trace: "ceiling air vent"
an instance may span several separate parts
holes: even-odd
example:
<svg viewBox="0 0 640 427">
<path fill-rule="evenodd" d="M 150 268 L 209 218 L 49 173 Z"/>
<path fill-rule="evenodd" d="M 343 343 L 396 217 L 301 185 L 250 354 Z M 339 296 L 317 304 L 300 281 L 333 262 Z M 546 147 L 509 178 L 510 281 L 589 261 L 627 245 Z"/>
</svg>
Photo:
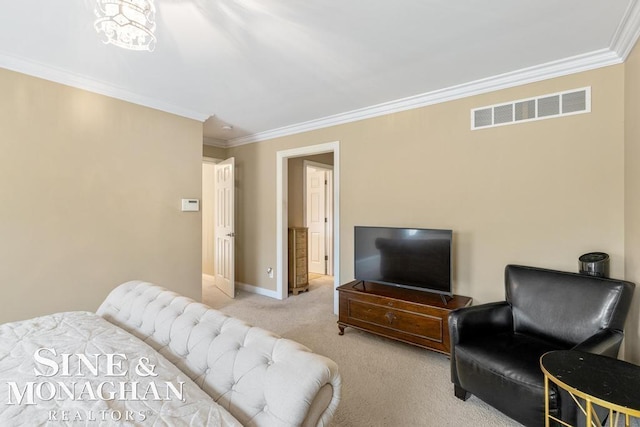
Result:
<svg viewBox="0 0 640 427">
<path fill-rule="evenodd" d="M 477 108 L 471 110 L 471 130 L 511 124 L 590 112 L 591 108 L 591 87 L 567 91 L 539 96 L 534 98 L 512 101 L 512 102 Z"/>
</svg>

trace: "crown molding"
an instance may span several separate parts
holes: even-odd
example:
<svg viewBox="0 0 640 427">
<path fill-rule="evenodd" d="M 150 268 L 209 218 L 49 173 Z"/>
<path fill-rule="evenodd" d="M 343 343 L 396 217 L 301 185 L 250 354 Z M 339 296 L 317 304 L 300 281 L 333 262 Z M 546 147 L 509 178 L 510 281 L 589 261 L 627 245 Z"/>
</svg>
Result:
<svg viewBox="0 0 640 427">
<path fill-rule="evenodd" d="M 5 52 L 0 52 L 0 67 L 13 71 L 91 92 L 169 113 L 203 122 L 211 115 L 188 109 L 150 97 L 143 96 L 107 83 L 34 61 L 6 54 Z"/>
<path fill-rule="evenodd" d="M 226 141 L 215 138 L 205 137 L 203 137 L 203 143 L 204 145 L 216 147 L 221 148 L 228 148 L 228 145 Z"/>
<path fill-rule="evenodd" d="M 348 123 L 427 106 L 535 82 L 622 63 L 623 61 L 617 53 L 609 49 L 602 49 L 596 51 L 502 74 L 443 89 L 379 104 L 373 106 L 347 112 L 254 134 L 229 140 L 228 146 L 233 147 L 242 145 Z"/>
<path fill-rule="evenodd" d="M 279 128 L 229 140 L 227 146 L 232 147 L 295 134 L 398 112 L 503 89 L 591 70 L 621 63 L 625 61 L 640 37 L 640 0 L 631 0 L 612 38 L 609 48 L 595 51 L 479 80 L 443 89 L 343 113 Z"/>
<path fill-rule="evenodd" d="M 640 36 L 640 1 L 636 0 L 632 0 L 627 8 L 619 25 L 612 39 L 611 46 L 611 50 L 617 53 L 620 58 L 625 61 L 638 40 Z"/>
<path fill-rule="evenodd" d="M 217 140 L 204 141 L 205 144 L 225 148 L 233 147 L 367 119 L 490 92 L 612 65 L 624 62 L 640 37 L 640 0 L 631 0 L 620 23 L 613 36 L 609 48 L 551 62 L 438 90 L 325 117 L 232 139 L 226 142 Z M 25 74 L 162 111 L 203 122 L 212 115 L 161 101 L 157 99 L 140 95 L 114 85 L 24 58 L 0 52 L 0 67 Z"/>
</svg>

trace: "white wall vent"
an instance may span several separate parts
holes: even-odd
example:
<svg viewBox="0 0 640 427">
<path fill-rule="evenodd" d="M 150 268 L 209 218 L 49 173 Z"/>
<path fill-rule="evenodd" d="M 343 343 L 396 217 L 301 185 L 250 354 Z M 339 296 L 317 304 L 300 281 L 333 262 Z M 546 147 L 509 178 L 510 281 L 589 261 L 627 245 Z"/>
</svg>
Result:
<svg viewBox="0 0 640 427">
<path fill-rule="evenodd" d="M 591 111 L 591 86 L 557 93 L 543 95 L 537 97 L 477 108 L 471 110 L 471 130 L 499 126 L 576 114 L 587 113 Z"/>
</svg>

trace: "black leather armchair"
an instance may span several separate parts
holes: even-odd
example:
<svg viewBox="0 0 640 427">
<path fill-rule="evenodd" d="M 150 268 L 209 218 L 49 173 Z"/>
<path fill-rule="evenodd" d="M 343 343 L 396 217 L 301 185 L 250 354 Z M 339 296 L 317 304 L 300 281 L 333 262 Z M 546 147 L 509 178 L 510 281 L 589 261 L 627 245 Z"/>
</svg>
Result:
<svg viewBox="0 0 640 427">
<path fill-rule="evenodd" d="M 464 401 L 471 393 L 526 426 L 536 427 L 544 425 L 544 378 L 538 360 L 548 350 L 573 349 L 616 357 L 623 337 L 623 330 L 635 285 L 629 282 L 530 267 L 510 265 L 505 270 L 506 301 L 467 307 L 453 311 L 449 317 L 451 345 L 451 374 L 455 395 Z M 575 426 L 578 414 L 575 403 L 568 394 L 551 386 L 550 391 L 550 412 Z"/>
</svg>

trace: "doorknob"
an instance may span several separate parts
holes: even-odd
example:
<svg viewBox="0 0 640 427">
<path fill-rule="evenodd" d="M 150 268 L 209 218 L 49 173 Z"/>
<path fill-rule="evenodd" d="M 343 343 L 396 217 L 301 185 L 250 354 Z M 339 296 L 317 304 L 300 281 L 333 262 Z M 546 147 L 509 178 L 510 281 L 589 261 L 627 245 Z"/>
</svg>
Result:
<svg viewBox="0 0 640 427">
<path fill-rule="evenodd" d="M 226 234 L 227 237 L 235 237 L 235 233 L 233 232 Z"/>
</svg>

